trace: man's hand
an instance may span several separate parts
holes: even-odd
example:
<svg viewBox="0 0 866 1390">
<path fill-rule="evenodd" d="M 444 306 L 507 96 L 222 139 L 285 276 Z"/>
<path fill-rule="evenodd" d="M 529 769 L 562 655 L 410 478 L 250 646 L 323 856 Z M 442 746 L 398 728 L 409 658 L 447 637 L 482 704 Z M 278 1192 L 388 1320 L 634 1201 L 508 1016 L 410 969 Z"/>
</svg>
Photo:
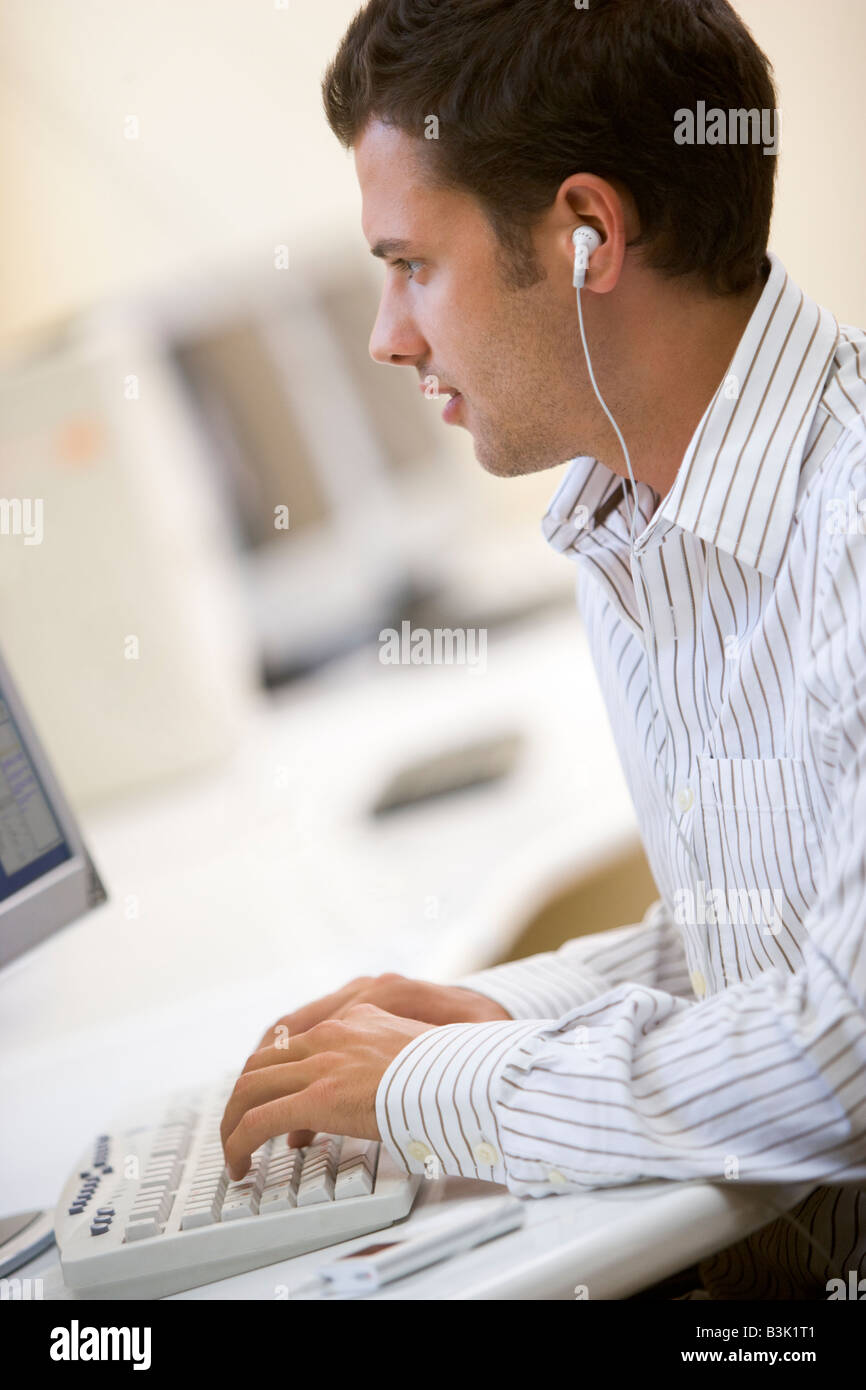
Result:
<svg viewBox="0 0 866 1390">
<path fill-rule="evenodd" d="M 290 1037 L 287 1046 L 265 1046 L 249 1057 L 226 1108 L 221 1125 L 221 1138 L 230 1175 L 234 1181 L 247 1174 L 252 1153 L 269 1138 L 288 1133 L 290 1142 L 305 1144 L 315 1131 L 379 1139 L 375 1103 L 379 1082 L 393 1059 L 413 1039 L 434 1025 L 397 1016 L 366 1002 L 347 1007 L 340 1018 L 327 1018 Z"/>
<path fill-rule="evenodd" d="M 407 978 L 397 974 L 384 974 L 377 977 L 361 977 L 350 982 L 341 989 L 281 1018 L 264 1035 L 258 1045 L 259 1049 L 272 1045 L 285 1046 L 294 1035 L 305 1032 L 324 1019 L 344 1017 L 349 1008 L 361 1003 L 373 1004 L 391 1014 L 440 1026 L 456 1022 L 479 1022 L 511 1018 L 509 1014 L 492 1000 L 471 990 L 454 986 L 444 986 Z"/>
</svg>

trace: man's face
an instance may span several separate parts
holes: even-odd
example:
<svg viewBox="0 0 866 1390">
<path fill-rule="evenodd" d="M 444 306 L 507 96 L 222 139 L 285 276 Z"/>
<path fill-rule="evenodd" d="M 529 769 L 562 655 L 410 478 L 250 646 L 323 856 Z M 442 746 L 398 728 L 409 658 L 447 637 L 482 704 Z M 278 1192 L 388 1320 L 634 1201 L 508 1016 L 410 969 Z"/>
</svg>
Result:
<svg viewBox="0 0 866 1390">
<path fill-rule="evenodd" d="M 542 233 L 535 242 L 545 278 L 528 288 L 511 288 L 503 250 L 477 201 L 466 193 L 435 188 L 418 157 L 419 140 L 372 121 L 355 146 L 356 167 L 363 198 L 363 229 L 371 248 L 384 256 L 386 267 L 381 303 L 369 345 L 375 361 L 410 367 L 417 371 L 420 390 L 431 376 L 437 378 L 441 393 L 460 393 L 446 408 L 446 419 L 470 430 L 478 460 L 490 473 L 513 477 L 551 467 L 583 452 L 581 401 L 586 402 L 586 379 L 571 283 L 553 240 Z"/>
</svg>

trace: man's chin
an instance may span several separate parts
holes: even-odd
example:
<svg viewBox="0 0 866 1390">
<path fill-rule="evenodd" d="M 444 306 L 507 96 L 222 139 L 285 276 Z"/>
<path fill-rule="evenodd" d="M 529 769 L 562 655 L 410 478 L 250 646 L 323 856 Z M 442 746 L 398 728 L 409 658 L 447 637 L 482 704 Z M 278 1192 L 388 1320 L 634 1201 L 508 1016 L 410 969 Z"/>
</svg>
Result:
<svg viewBox="0 0 866 1390">
<path fill-rule="evenodd" d="M 530 452 L 525 449 L 516 449 L 513 444 L 497 446 L 473 435 L 474 452 L 477 460 L 486 472 L 496 477 L 507 478 L 519 477 L 552 469 L 574 457 L 573 454 L 559 454 L 552 450 L 548 453 L 535 444 Z"/>
</svg>

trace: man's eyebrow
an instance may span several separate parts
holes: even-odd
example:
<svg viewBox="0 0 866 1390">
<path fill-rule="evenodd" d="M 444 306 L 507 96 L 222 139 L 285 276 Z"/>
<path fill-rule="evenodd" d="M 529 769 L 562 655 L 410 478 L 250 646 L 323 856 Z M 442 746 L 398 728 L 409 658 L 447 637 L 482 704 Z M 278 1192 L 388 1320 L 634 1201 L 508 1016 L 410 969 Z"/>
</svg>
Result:
<svg viewBox="0 0 866 1390">
<path fill-rule="evenodd" d="M 398 239 L 384 239 L 377 242 L 371 250 L 372 255 L 379 258 L 386 258 L 392 256 L 396 256 L 408 252 L 411 248 L 411 243 L 407 241 Z"/>
</svg>

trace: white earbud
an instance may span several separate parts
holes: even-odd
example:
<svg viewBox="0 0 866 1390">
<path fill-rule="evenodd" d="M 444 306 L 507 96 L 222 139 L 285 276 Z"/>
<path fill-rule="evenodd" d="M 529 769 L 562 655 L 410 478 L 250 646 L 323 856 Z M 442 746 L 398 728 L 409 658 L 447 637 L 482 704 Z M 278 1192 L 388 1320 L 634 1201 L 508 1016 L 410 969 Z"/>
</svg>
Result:
<svg viewBox="0 0 866 1390">
<path fill-rule="evenodd" d="M 596 230 L 588 225 L 582 225 L 573 231 L 572 238 L 575 249 L 573 284 L 576 289 L 581 289 L 585 281 L 589 259 L 602 244 L 602 238 Z"/>
</svg>

